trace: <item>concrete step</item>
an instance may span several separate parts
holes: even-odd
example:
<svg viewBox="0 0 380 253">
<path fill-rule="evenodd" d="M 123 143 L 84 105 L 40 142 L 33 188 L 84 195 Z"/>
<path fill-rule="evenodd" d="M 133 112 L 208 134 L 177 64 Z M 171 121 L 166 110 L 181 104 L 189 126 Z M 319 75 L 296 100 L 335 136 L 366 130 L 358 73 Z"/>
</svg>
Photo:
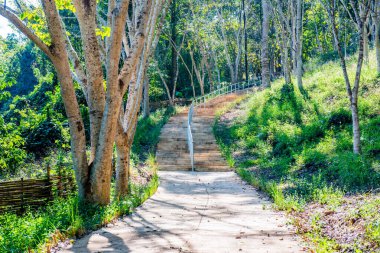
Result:
<svg viewBox="0 0 380 253">
<path fill-rule="evenodd" d="M 233 169 L 228 166 L 217 166 L 199 167 L 195 166 L 194 169 L 195 171 L 202 172 L 221 172 L 232 171 Z M 159 170 L 164 171 L 190 171 L 192 170 L 191 165 L 187 166 L 168 165 L 166 166 L 159 166 Z"/>
<path fill-rule="evenodd" d="M 159 146 L 165 146 L 174 147 L 172 148 L 178 147 L 187 146 L 187 139 L 183 139 L 174 141 L 165 139 L 161 140 L 160 141 Z M 195 138 L 193 139 L 194 147 L 195 149 L 195 146 L 201 147 L 206 146 L 211 146 L 218 147 L 215 139 L 199 139 Z"/>
<path fill-rule="evenodd" d="M 194 144 L 194 158 L 196 171 L 232 171 L 221 154 L 213 133 L 214 116 L 217 109 L 229 103 L 240 96 L 236 94 L 230 94 L 225 96 L 216 98 L 211 100 L 206 103 L 206 108 L 200 107 L 195 108 L 191 126 Z M 156 154 L 158 165 L 161 170 L 166 170 L 179 171 L 177 170 L 187 171 L 191 171 L 191 164 L 188 147 L 187 138 L 188 111 L 185 111 L 172 117 L 161 131 L 160 138 Z"/>
<path fill-rule="evenodd" d="M 211 164 L 211 165 L 215 163 L 216 164 L 226 165 L 227 163 L 224 158 L 215 156 L 216 157 L 209 158 L 211 157 L 204 157 L 194 156 L 194 162 L 197 164 Z M 158 157 L 157 159 L 157 163 L 160 164 L 166 164 L 170 165 L 175 164 L 186 164 L 191 162 L 190 157 L 190 155 L 186 156 L 188 157 L 172 158 L 168 158 Z"/>
<path fill-rule="evenodd" d="M 156 152 L 156 157 L 162 159 L 169 158 L 167 159 L 176 158 L 185 158 L 190 156 L 189 152 L 169 152 L 161 150 L 160 150 Z M 196 153 L 194 153 L 194 157 L 197 159 L 204 159 L 216 157 L 221 157 L 220 151 L 216 150 L 214 152 Z"/>
</svg>

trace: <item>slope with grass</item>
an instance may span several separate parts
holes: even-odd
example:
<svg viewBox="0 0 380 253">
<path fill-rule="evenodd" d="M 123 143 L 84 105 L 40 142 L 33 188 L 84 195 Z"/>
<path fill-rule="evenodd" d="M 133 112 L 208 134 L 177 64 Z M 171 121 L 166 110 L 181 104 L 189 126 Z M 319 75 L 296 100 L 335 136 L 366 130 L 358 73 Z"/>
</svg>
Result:
<svg viewBox="0 0 380 253">
<path fill-rule="evenodd" d="M 354 155 L 352 151 L 352 137 L 351 116 L 342 73 L 338 63 L 332 62 L 319 66 L 309 66 L 309 70 L 304 77 L 304 83 L 307 94 L 302 95 L 293 84 L 284 84 L 283 80 L 276 81 L 271 88 L 258 92 L 240 104 L 224 109 L 218 113 L 214 130 L 218 142 L 230 164 L 234 164 L 238 173 L 246 180 L 267 193 L 273 198 L 276 208 L 289 211 L 292 215 L 295 224 L 315 248 L 317 252 L 375 252 L 380 250 L 380 203 L 379 199 L 380 171 L 380 80 L 376 73 L 374 56 L 372 53 L 369 65 L 363 67 L 359 104 L 362 147 L 362 155 Z M 349 69 L 352 79 L 355 72 L 355 57 L 349 60 Z"/>
</svg>

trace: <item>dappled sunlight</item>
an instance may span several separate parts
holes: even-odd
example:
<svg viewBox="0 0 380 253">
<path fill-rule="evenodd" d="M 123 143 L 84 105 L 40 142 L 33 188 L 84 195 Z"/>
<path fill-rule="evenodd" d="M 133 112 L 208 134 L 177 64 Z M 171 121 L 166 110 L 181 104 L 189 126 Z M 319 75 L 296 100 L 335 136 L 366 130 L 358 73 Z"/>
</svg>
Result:
<svg viewBox="0 0 380 253">
<path fill-rule="evenodd" d="M 78 241 L 64 252 L 91 252 L 113 250 L 117 252 L 121 250 L 132 251 L 144 249 L 149 252 L 175 252 L 179 250 L 187 252 L 217 252 L 221 248 L 228 249 L 229 252 L 237 252 L 239 248 L 248 249 L 254 246 L 266 245 L 262 248 L 258 247 L 256 252 L 265 252 L 269 250 L 273 252 L 298 252 L 298 246 L 294 236 L 294 231 L 287 227 L 283 215 L 263 208 L 264 205 L 272 204 L 250 186 L 246 184 L 232 172 L 159 172 L 161 184 L 156 194 L 141 206 L 132 214 L 101 230 L 95 232 Z"/>
</svg>

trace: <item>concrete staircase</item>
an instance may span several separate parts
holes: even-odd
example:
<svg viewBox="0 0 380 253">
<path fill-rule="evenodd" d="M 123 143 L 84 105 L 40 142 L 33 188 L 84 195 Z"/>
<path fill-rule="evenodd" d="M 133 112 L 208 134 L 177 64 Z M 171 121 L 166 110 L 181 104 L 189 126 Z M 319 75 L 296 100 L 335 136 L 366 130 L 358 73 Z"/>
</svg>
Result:
<svg viewBox="0 0 380 253">
<path fill-rule="evenodd" d="M 192 129 L 194 144 L 194 157 L 195 171 L 228 171 L 232 170 L 227 164 L 221 154 L 212 130 L 216 110 L 235 100 L 242 95 L 236 94 L 230 94 L 224 96 L 218 97 L 206 103 L 205 107 L 196 108 L 194 112 Z M 156 155 L 159 169 L 165 171 L 187 171 L 191 170 L 191 162 L 187 142 L 187 137 L 186 133 L 188 112 L 186 111 L 172 117 L 166 125 L 162 128 Z"/>
</svg>

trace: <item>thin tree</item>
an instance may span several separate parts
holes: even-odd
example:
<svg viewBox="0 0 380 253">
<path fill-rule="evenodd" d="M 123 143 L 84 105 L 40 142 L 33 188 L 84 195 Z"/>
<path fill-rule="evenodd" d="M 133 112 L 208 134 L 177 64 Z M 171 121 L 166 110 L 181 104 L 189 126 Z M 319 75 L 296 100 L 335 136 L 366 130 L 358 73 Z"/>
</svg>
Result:
<svg viewBox="0 0 380 253">
<path fill-rule="evenodd" d="M 303 30 L 303 0 L 297 0 L 296 5 L 296 14 L 297 12 L 296 19 L 296 64 L 297 68 L 296 70 L 297 84 L 300 91 L 302 92 L 304 91 L 302 79 L 303 71 L 302 47 L 303 45 L 303 34 L 302 36 Z"/>
<path fill-rule="evenodd" d="M 380 74 L 380 0 L 375 0 L 374 8 L 374 12 L 373 14 L 374 18 L 375 34 L 374 38 L 375 42 L 376 57 L 377 63 L 377 73 Z"/>
<path fill-rule="evenodd" d="M 268 1 L 269 0 L 262 0 L 262 10 L 263 14 L 262 27 L 261 51 L 262 74 L 262 86 L 265 87 L 270 87 L 270 76 L 269 55 L 269 25 L 270 19 L 269 21 L 270 11 Z"/>
<path fill-rule="evenodd" d="M 366 32 L 364 27 L 368 19 L 370 8 L 370 0 L 361 0 L 359 1 L 349 0 L 349 7 L 344 0 L 339 1 L 347 13 L 355 24 L 359 35 L 359 49 L 355 77 L 353 87 L 351 84 L 348 73 L 346 60 L 342 49 L 338 26 L 337 25 L 336 18 L 339 14 L 338 3 L 334 0 L 319 0 L 327 12 L 333 33 L 335 43 L 340 60 L 347 91 L 350 103 L 352 117 L 353 135 L 353 152 L 358 155 L 361 151 L 360 130 L 358 106 L 358 97 L 362 66 L 363 66 L 364 50 L 364 36 L 366 36 Z"/>
<path fill-rule="evenodd" d="M 245 80 L 247 84 L 249 81 L 248 64 L 248 42 L 246 26 L 246 13 L 245 4 L 245 0 L 242 0 L 242 6 L 243 16 L 243 20 L 244 38 L 244 48 L 245 58 L 244 56 L 245 64 Z"/>
<path fill-rule="evenodd" d="M 170 78 L 170 86 L 173 90 L 173 93 L 176 85 L 177 79 L 178 57 L 178 50 L 176 49 L 177 45 L 177 5 L 176 0 L 172 0 L 171 7 L 171 18 L 170 22 L 171 34 L 171 40 L 173 44 L 171 48 L 171 57 Z M 173 96 L 174 98 L 174 93 Z"/>
<path fill-rule="evenodd" d="M 290 37 L 291 32 L 290 21 L 291 17 L 290 8 L 287 4 L 280 0 L 276 0 L 273 7 L 274 17 L 278 27 L 280 34 L 281 42 L 282 51 L 281 49 L 282 66 L 286 83 L 291 83 L 291 70 L 289 53 L 291 50 L 291 35 Z M 277 14 L 276 16 L 275 11 Z"/>
</svg>

